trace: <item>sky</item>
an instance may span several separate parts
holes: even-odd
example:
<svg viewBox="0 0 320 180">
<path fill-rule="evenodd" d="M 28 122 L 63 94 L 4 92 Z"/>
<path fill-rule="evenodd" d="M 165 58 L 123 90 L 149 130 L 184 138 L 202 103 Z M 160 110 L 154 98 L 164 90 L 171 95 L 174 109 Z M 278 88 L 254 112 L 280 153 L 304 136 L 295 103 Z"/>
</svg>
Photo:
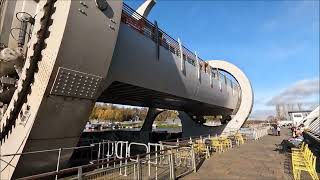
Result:
<svg viewBox="0 0 320 180">
<path fill-rule="evenodd" d="M 159 27 L 174 38 L 180 38 L 183 44 L 191 50 L 196 51 L 203 60 L 226 60 L 234 64 L 243 70 L 251 81 L 255 98 L 252 118 L 264 118 L 269 115 L 274 115 L 275 103 L 305 103 L 305 106 L 319 104 L 319 1 L 306 0 L 302 1 L 239 1 L 190 1 L 180 1 L 158 0 L 148 17 L 151 22 L 157 21 Z M 134 9 L 138 8 L 143 1 L 128 0 L 124 2 Z"/>
</svg>

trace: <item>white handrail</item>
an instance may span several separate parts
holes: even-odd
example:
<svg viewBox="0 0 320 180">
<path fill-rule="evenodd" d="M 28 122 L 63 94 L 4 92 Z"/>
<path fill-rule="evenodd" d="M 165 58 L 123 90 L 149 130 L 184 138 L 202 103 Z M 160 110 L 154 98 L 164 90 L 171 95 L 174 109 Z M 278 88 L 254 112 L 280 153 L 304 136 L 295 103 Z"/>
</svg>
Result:
<svg viewBox="0 0 320 180">
<path fill-rule="evenodd" d="M 150 151 L 147 145 L 143 143 L 131 142 L 128 147 L 128 157 L 131 157 L 131 146 L 133 145 L 142 146 L 146 148 L 146 153 L 149 153 Z M 130 158 L 130 160 L 137 162 L 137 159 Z"/>
</svg>

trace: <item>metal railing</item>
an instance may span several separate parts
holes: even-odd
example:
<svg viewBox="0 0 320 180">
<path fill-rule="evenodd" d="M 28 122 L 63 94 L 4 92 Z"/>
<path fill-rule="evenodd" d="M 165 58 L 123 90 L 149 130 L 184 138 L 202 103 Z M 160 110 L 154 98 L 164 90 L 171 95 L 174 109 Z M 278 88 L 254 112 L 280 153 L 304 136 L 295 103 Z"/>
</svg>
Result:
<svg viewBox="0 0 320 180">
<path fill-rule="evenodd" d="M 154 175 L 160 174 L 164 174 L 159 172 L 163 170 L 165 153 L 163 152 L 169 151 L 176 150 L 175 154 L 182 152 L 175 149 L 182 148 L 191 148 L 190 144 L 176 145 L 171 145 L 159 143 L 150 143 L 146 144 L 133 142 L 129 143 L 128 141 L 115 141 L 103 140 L 102 142 L 94 143 L 85 146 L 73 147 L 68 147 L 36 151 L 1 155 L 0 157 L 1 161 L 8 162 L 3 158 L 10 157 L 14 158 L 15 156 L 28 155 L 28 156 L 33 155 L 43 154 L 43 158 L 53 153 L 57 155 L 56 165 L 55 171 L 24 178 L 22 179 L 36 179 L 44 177 L 55 177 L 56 180 L 62 175 L 69 173 L 76 172 L 81 174 L 93 168 L 110 168 L 113 170 L 105 170 L 110 171 L 118 169 L 119 175 L 127 176 L 133 171 L 129 168 L 134 168 L 135 171 L 137 167 L 136 165 L 130 166 L 132 163 L 134 164 L 138 161 L 139 157 L 144 165 L 146 161 L 148 172 L 148 176 L 152 175 L 151 171 L 155 171 Z M 77 151 L 86 149 L 88 148 L 90 149 L 91 159 L 88 164 L 83 166 L 65 169 L 61 169 L 61 158 L 66 151 Z M 145 148 L 145 154 L 140 154 L 139 156 L 132 154 L 132 146 L 140 146 Z M 180 157 L 187 158 L 179 154 L 175 157 Z M 179 159 L 174 161 L 180 162 L 183 160 Z M 14 167 L 14 165 L 8 163 L 8 165 Z M 191 159 L 191 154 L 187 156 Z M 180 170 L 180 175 L 184 173 Z M 174 168 L 179 169 L 179 166 Z M 199 138 L 193 138 L 198 140 Z M 96 155 L 92 155 L 93 152 Z M 184 169 L 190 169 L 189 167 Z M 96 158 L 94 159 L 92 157 Z"/>
<path fill-rule="evenodd" d="M 99 149 L 97 159 L 90 162 L 90 164 L 64 169 L 59 169 L 59 164 L 61 152 L 63 150 L 70 149 L 72 148 L 63 148 L 48 150 L 38 151 L 23 153 L 2 155 L 1 157 L 43 153 L 57 151 L 59 155 L 57 162 L 57 170 L 41 174 L 20 178 L 25 180 L 34 179 L 50 178 L 61 179 L 101 179 L 99 178 L 108 179 L 144 179 L 141 177 L 148 177 L 148 179 L 174 179 L 197 170 L 193 168 L 197 166 L 195 158 L 199 159 L 193 150 L 191 146 L 178 146 L 174 147 L 153 143 L 143 144 L 146 148 L 147 153 L 129 156 L 125 157 L 118 155 L 116 159 L 112 160 L 109 158 L 101 158 L 99 154 L 102 152 Z M 143 145 L 140 143 L 133 142 L 128 144 L 128 146 L 123 146 L 130 148 L 130 145 Z M 105 141 L 97 144 L 102 149 L 102 143 L 108 144 L 112 141 Z M 71 149 L 77 149 L 93 147 L 94 145 L 83 147 L 75 147 Z M 148 152 L 152 146 L 157 147 L 156 151 Z M 127 149 L 126 152 L 130 152 L 130 149 Z M 110 155 L 111 153 L 105 153 Z"/>
<path fill-rule="evenodd" d="M 245 134 L 248 139 L 255 140 L 259 139 L 266 135 L 268 135 L 268 131 L 270 130 L 270 126 L 265 126 L 265 127 L 249 128 L 242 128 L 240 129 L 240 133 Z"/>
<path fill-rule="evenodd" d="M 134 160 L 126 164 L 118 165 L 114 167 L 110 168 L 100 168 L 96 170 L 90 172 L 82 173 L 81 174 L 82 170 L 78 169 L 78 174 L 72 177 L 67 177 L 63 179 L 79 179 L 81 176 L 81 179 L 144 179 L 146 178 L 151 179 L 175 179 L 182 176 L 186 174 L 194 171 L 194 167 L 192 157 L 196 156 L 191 154 L 194 152 L 190 147 L 181 147 L 179 148 L 174 148 L 163 150 L 156 152 L 148 154 L 135 156 Z M 127 174 L 122 176 L 118 173 L 125 168 L 127 168 Z M 154 154 L 159 153 L 157 156 Z"/>
<path fill-rule="evenodd" d="M 208 150 L 213 150 L 209 147 L 208 140 L 210 141 L 211 137 L 210 135 L 203 135 L 201 136 L 197 136 L 184 138 L 174 139 L 157 143 L 149 143 L 145 144 L 141 143 L 124 141 L 116 141 L 102 140 L 104 141 L 85 146 L 37 151 L 22 153 L 2 155 L 0 157 L 16 156 L 36 154 L 40 153 L 57 152 L 57 159 L 56 170 L 49 172 L 22 178 L 20 178 L 25 180 L 34 179 L 51 178 L 60 179 L 146 179 L 175 179 L 192 172 L 196 172 L 198 167 L 204 159 L 208 157 L 201 152 L 196 151 L 193 144 L 202 143 L 206 144 Z M 63 169 L 60 166 L 60 160 L 62 152 L 69 150 L 77 150 L 85 148 L 99 148 L 94 151 L 98 154 L 95 159 L 91 160 L 89 164 Z M 137 154 L 138 155 L 132 154 L 132 146 L 139 146 L 145 148 L 145 153 Z"/>
<path fill-rule="evenodd" d="M 152 40 L 157 43 L 159 42 L 159 45 L 163 47 L 179 57 L 182 55 L 183 60 L 189 63 L 194 66 L 199 66 L 200 70 L 208 74 L 214 78 L 220 81 L 224 81 L 225 84 L 230 84 L 231 88 L 239 92 L 240 88 L 237 82 L 230 79 L 224 74 L 210 66 L 207 62 L 203 60 L 194 53 L 173 38 L 148 20 L 139 14 L 134 10 L 130 7 L 124 3 L 122 12 L 121 21 L 129 26 Z M 182 53 L 180 52 L 182 49 Z"/>
</svg>

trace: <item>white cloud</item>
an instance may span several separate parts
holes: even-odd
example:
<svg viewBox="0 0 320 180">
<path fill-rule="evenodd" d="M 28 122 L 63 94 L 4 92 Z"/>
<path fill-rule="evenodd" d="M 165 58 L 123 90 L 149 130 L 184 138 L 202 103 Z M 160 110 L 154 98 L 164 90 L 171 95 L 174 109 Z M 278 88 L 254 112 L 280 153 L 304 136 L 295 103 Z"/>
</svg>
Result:
<svg viewBox="0 0 320 180">
<path fill-rule="evenodd" d="M 285 104 L 298 103 L 310 104 L 315 103 L 319 103 L 319 79 L 309 79 L 305 80 L 302 80 L 298 81 L 286 89 L 284 91 L 273 97 L 267 102 L 267 105 Z"/>
<path fill-rule="evenodd" d="M 271 89 L 266 91 L 258 91 L 255 95 L 254 108 L 249 118 L 251 120 L 266 120 L 270 116 L 276 116 L 275 107 L 276 104 L 294 104 L 301 103 L 302 109 L 313 110 L 315 105 L 319 105 L 319 79 L 304 79 L 306 80 L 301 80 L 294 83 L 288 87 L 282 90 Z"/>
<path fill-rule="evenodd" d="M 275 111 L 273 110 L 265 110 L 257 109 L 259 110 L 254 110 L 251 114 L 249 118 L 251 120 L 268 120 L 266 119 L 270 116 L 275 116 Z"/>
</svg>

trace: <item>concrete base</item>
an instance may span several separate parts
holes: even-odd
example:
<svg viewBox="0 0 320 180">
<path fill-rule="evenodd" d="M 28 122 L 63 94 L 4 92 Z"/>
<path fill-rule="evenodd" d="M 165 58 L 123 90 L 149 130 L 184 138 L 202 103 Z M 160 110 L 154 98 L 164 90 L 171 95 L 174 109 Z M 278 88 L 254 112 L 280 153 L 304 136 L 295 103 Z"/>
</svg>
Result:
<svg viewBox="0 0 320 180">
<path fill-rule="evenodd" d="M 182 137 L 198 136 L 203 135 L 209 135 L 207 134 L 214 135 L 219 135 L 222 133 L 226 126 L 226 123 L 225 125 L 217 126 L 207 126 L 199 123 L 194 120 L 193 119 L 190 115 L 185 112 L 181 111 L 179 111 L 179 118 L 181 119 L 182 127 Z"/>
<path fill-rule="evenodd" d="M 145 120 L 143 125 L 141 129 L 142 132 L 145 131 L 151 132 L 152 130 L 152 125 L 157 116 L 164 111 L 164 110 L 156 108 L 151 108 L 151 106 L 148 110 L 148 112 Z"/>
</svg>

